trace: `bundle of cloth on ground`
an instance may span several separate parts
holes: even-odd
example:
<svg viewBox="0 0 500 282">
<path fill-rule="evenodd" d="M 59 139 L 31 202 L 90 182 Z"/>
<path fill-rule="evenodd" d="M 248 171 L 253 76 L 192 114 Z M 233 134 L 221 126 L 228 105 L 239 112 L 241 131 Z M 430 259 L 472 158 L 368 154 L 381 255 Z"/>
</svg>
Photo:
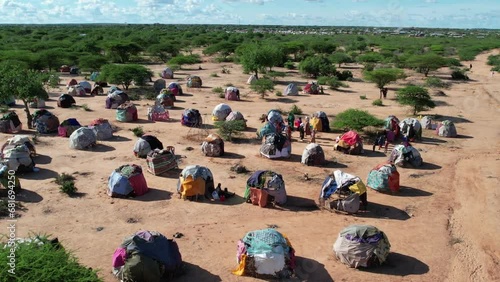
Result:
<svg viewBox="0 0 500 282">
<path fill-rule="evenodd" d="M 261 146 L 260 151 L 261 155 L 271 159 L 280 158 L 289 158 L 291 155 L 291 151 L 292 147 L 291 142 L 288 137 L 283 134 L 273 133 L 265 136 L 265 140 Z"/>
<path fill-rule="evenodd" d="M 303 164 L 305 164 L 309 166 L 320 166 L 324 164 L 325 162 L 325 156 L 324 152 L 322 148 L 319 144 L 315 143 L 309 143 L 305 148 L 302 155 L 301 162 Z"/>
<path fill-rule="evenodd" d="M 23 143 L 24 144 L 17 144 L 13 146 L 9 146 L 9 148 L 3 150 L 2 155 L 2 163 L 9 169 L 7 170 L 12 170 L 16 172 L 31 172 L 35 169 L 35 164 L 30 150 L 27 145 Z"/>
<path fill-rule="evenodd" d="M 58 136 L 64 137 L 68 137 L 76 130 L 81 127 L 81 125 L 77 120 L 76 118 L 70 118 L 65 120 L 59 125 L 58 130 Z"/>
<path fill-rule="evenodd" d="M 88 127 L 94 131 L 97 140 L 107 140 L 113 137 L 113 129 L 111 125 L 107 119 L 100 118 L 92 121 Z"/>
<path fill-rule="evenodd" d="M 165 149 L 154 149 L 149 152 L 146 157 L 147 169 L 149 172 L 155 175 L 159 175 L 165 172 L 178 167 L 177 158 L 175 154 L 175 149 L 173 146 L 169 146 Z"/>
<path fill-rule="evenodd" d="M 415 118 L 405 118 L 404 120 L 400 122 L 399 126 L 401 130 L 401 134 L 405 137 L 410 141 L 414 141 L 416 139 L 421 140 L 422 138 L 422 127 L 420 122 Z"/>
<path fill-rule="evenodd" d="M 286 236 L 274 229 L 268 228 L 269 229 L 257 230 L 249 232 L 237 243 L 237 261 L 239 265 L 232 273 L 241 276 L 249 276 L 265 278 L 272 276 L 275 278 L 284 279 L 290 278 L 294 274 L 294 270 L 296 266 L 295 252 L 290 242 Z"/>
<path fill-rule="evenodd" d="M 36 151 L 35 146 L 33 142 L 28 135 L 14 135 L 14 136 L 8 139 L 7 140 L 2 147 L 1 151 L 0 152 L 2 159 L 4 155 L 6 151 L 6 150 L 11 149 L 17 146 L 18 145 L 24 145 L 28 148 L 31 157 L 35 157 L 36 155 Z"/>
<path fill-rule="evenodd" d="M 148 231 L 142 230 L 126 238 L 120 246 L 114 252 L 112 261 L 113 273 L 117 278 L 124 282 L 156 282 L 165 281 L 165 279 L 170 279 L 182 273 L 182 257 L 177 244 L 173 239 L 169 239 L 160 233 L 155 231 Z"/>
<path fill-rule="evenodd" d="M 200 112 L 196 109 L 185 109 L 183 113 L 181 119 L 181 124 L 185 126 L 192 127 L 197 127 L 202 125 L 202 118 Z"/>
<path fill-rule="evenodd" d="M 385 233 L 373 226 L 367 225 L 350 225 L 344 229 L 339 233 L 338 237 L 333 246 L 333 250 L 337 258 L 343 263 L 353 268 L 378 266 L 384 263 L 389 255 L 391 246 Z"/>
<path fill-rule="evenodd" d="M 249 177 L 247 181 L 244 197 L 248 203 L 251 203 L 255 205 L 259 205 L 261 207 L 265 207 L 270 203 L 278 205 L 284 205 L 287 200 L 287 195 L 285 187 L 285 183 L 283 179 L 282 175 L 272 171 L 266 170 L 258 170 Z"/>
<path fill-rule="evenodd" d="M 59 119 L 54 115 L 50 112 L 44 109 L 41 109 L 34 112 L 32 118 L 32 122 L 33 128 L 36 128 L 37 133 L 45 134 L 58 132 L 59 123 Z"/>
<path fill-rule="evenodd" d="M 129 102 L 125 102 L 117 107 L 116 112 L 116 120 L 122 122 L 128 122 L 137 121 L 138 119 L 138 112 L 136 107 L 133 103 Z"/>
<path fill-rule="evenodd" d="M 3 115 L 1 119 L 0 120 L 0 132 L 5 133 L 16 133 L 21 131 L 22 129 L 22 124 L 17 114 L 13 111 L 12 111 Z"/>
<path fill-rule="evenodd" d="M 359 177 L 346 173 L 340 170 L 335 170 L 334 172 L 326 177 L 321 187 L 319 198 L 319 206 L 331 209 L 342 211 L 349 213 L 357 213 L 361 207 L 366 208 L 368 204 L 367 199 L 367 190 L 365 185 Z M 335 193 L 340 197 L 336 199 L 331 198 Z"/>
<path fill-rule="evenodd" d="M 169 112 L 164 106 L 157 104 L 154 105 L 148 108 L 147 115 L 149 121 L 165 121 L 169 120 Z"/>
<path fill-rule="evenodd" d="M 139 196 L 143 195 L 149 191 L 142 169 L 139 165 L 131 164 L 127 164 L 119 167 L 112 172 L 108 179 L 108 188 L 107 192 L 109 196 L 114 197 L 132 197 Z"/>
<path fill-rule="evenodd" d="M 96 136 L 93 130 L 87 127 L 81 127 L 77 129 L 69 136 L 69 147 L 73 149 L 83 150 L 88 149 L 95 146 L 97 141 L 97 140 Z"/>
</svg>

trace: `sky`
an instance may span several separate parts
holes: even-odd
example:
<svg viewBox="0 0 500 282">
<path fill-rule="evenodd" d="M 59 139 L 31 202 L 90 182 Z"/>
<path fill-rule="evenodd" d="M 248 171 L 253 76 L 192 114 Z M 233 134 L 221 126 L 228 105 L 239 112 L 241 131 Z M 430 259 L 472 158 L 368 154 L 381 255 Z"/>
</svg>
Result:
<svg viewBox="0 0 500 282">
<path fill-rule="evenodd" d="M 402 27 L 459 28 L 483 28 L 500 29 L 500 0 L 347 0 L 0 0 L 0 24 L 118 23 L 141 24 L 159 23 L 164 24 L 241 24 L 264 25 L 290 25 L 353 26 Z"/>
</svg>

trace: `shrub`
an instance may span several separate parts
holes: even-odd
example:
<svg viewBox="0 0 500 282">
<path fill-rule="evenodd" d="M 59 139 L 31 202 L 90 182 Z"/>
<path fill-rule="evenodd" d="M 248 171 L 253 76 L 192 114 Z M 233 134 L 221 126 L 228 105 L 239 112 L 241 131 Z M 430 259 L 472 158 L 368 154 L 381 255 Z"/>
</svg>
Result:
<svg viewBox="0 0 500 282">
<path fill-rule="evenodd" d="M 225 98 L 225 94 L 223 93 L 219 93 L 218 96 L 220 98 Z"/>
<path fill-rule="evenodd" d="M 241 134 L 241 131 L 243 131 L 246 129 L 246 125 L 245 121 L 241 120 L 234 120 L 230 121 L 218 121 L 214 123 L 214 126 L 218 129 L 218 133 L 224 140 L 231 141 L 233 137 Z"/>
<path fill-rule="evenodd" d="M 373 63 L 365 63 L 364 66 L 364 70 L 367 71 L 373 71 L 375 68 L 375 64 Z"/>
<path fill-rule="evenodd" d="M 82 104 L 81 107 L 83 110 L 88 111 L 92 111 L 87 104 Z"/>
<path fill-rule="evenodd" d="M 414 116 L 421 111 L 436 107 L 426 88 L 421 87 L 412 85 L 398 90 L 397 95 L 396 95 L 398 103 L 412 107 Z"/>
<path fill-rule="evenodd" d="M 250 86 L 252 90 L 260 94 L 262 99 L 263 98 L 264 98 L 266 94 L 267 91 L 273 91 L 274 89 L 274 84 L 272 80 L 266 79 L 259 79 L 255 81 Z"/>
<path fill-rule="evenodd" d="M 384 121 L 377 118 L 366 111 L 355 109 L 349 109 L 345 111 L 338 114 L 335 119 L 331 124 L 333 128 L 342 129 L 347 128 L 360 131 L 367 126 L 382 126 L 384 123 Z"/>
<path fill-rule="evenodd" d="M 217 73 L 212 73 L 211 72 L 210 77 L 219 77 Z"/>
<path fill-rule="evenodd" d="M 132 129 L 130 129 L 136 137 L 140 137 L 144 135 L 144 132 L 142 126 L 137 126 L 139 127 L 136 127 Z"/>
<path fill-rule="evenodd" d="M 427 77 L 425 81 L 425 86 L 433 88 L 446 88 L 450 87 L 450 84 L 441 80 L 440 78 L 436 77 Z"/>
<path fill-rule="evenodd" d="M 383 101 L 381 99 L 377 99 L 373 101 L 372 104 L 372 105 L 377 106 L 383 106 Z"/>
<path fill-rule="evenodd" d="M 317 83 L 320 85 L 327 85 L 328 81 L 331 78 L 329 77 L 325 76 L 321 76 L 317 78 Z"/>
<path fill-rule="evenodd" d="M 296 68 L 294 63 L 290 61 L 286 61 L 288 62 L 285 62 L 284 67 L 290 70 L 292 70 Z"/>
<path fill-rule="evenodd" d="M 451 75 L 452 79 L 455 80 L 469 80 L 469 77 L 466 75 L 464 70 L 454 70 Z"/>
<path fill-rule="evenodd" d="M 348 85 L 347 84 L 343 82 L 338 80 L 336 77 L 333 77 L 329 79 L 327 84 L 330 88 L 330 89 L 334 90 L 339 88 L 342 87 L 348 87 Z"/>
<path fill-rule="evenodd" d="M 447 58 L 445 59 L 447 66 L 454 66 L 458 67 L 462 66 L 461 62 L 459 62 L 461 61 L 455 58 Z"/>
<path fill-rule="evenodd" d="M 301 115 L 303 112 L 298 106 L 294 104 L 294 106 L 293 104 L 289 112 L 290 113 L 296 115 Z"/>
<path fill-rule="evenodd" d="M 352 72 L 348 70 L 345 70 L 341 72 L 336 71 L 335 75 L 340 81 L 344 81 L 349 80 L 353 78 L 353 76 Z"/>
<path fill-rule="evenodd" d="M 75 178 L 71 175 L 64 173 L 60 175 L 55 179 L 56 184 L 60 185 L 60 191 L 70 196 L 75 194 L 77 192 L 77 188 L 75 187 L 74 182 Z"/>
<path fill-rule="evenodd" d="M 276 90 L 275 95 L 279 97 L 283 96 L 283 93 L 281 91 L 277 91 Z"/>
<path fill-rule="evenodd" d="M 227 83 L 223 86 L 228 87 L 233 87 L 235 86 L 231 83 Z"/>
<path fill-rule="evenodd" d="M 366 95 L 363 95 L 359 96 L 361 100 L 366 100 L 367 99 Z"/>
<path fill-rule="evenodd" d="M 22 242 L 18 241 L 16 244 L 16 261 L 15 276 L 8 276 L 9 265 L 6 263 L 1 263 L 0 268 L 0 272 L 4 273 L 0 281 L 73 281 L 102 282 L 103 280 L 98 277 L 96 271 L 79 264 L 75 256 L 60 245 L 55 239 L 51 240 L 45 235 L 37 235 L 32 237 L 31 241 L 27 240 Z M 0 254 L 3 258 L 7 258 L 10 252 L 10 248 L 0 248 Z"/>
<path fill-rule="evenodd" d="M 131 93 L 129 92 L 128 96 L 131 101 L 137 101 L 141 99 L 138 93 Z"/>
<path fill-rule="evenodd" d="M 218 94 L 224 93 L 224 89 L 221 87 L 214 87 L 216 88 L 212 88 L 212 92 Z"/>
</svg>

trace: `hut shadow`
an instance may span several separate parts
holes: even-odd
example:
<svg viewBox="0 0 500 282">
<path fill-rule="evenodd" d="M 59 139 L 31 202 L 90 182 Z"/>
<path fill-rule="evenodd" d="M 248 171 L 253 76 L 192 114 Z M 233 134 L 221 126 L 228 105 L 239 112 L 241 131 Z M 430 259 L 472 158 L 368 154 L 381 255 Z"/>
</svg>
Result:
<svg viewBox="0 0 500 282">
<path fill-rule="evenodd" d="M 471 123 L 473 122 L 465 118 L 461 117 L 457 117 L 442 115 L 434 115 L 434 120 L 436 121 L 440 121 L 449 120 L 453 122 L 454 123 Z"/>
<path fill-rule="evenodd" d="M 211 204 L 222 205 L 227 205 L 231 206 L 238 205 L 245 203 L 245 198 L 236 194 L 231 197 L 227 199 L 224 201 L 213 201 L 206 199 L 205 198 L 202 202 Z"/>
<path fill-rule="evenodd" d="M 155 175 L 157 176 L 167 178 L 174 178 L 178 179 L 180 174 L 182 171 L 183 170 L 179 168 L 175 168 L 167 171 L 161 174 Z M 178 155 L 177 154 L 177 159 L 178 159 L 182 158 Z"/>
<path fill-rule="evenodd" d="M 100 140 L 102 141 L 117 142 L 121 142 L 129 141 L 133 140 L 131 139 L 130 138 L 118 135 L 114 135 L 112 138 L 105 140 Z"/>
<path fill-rule="evenodd" d="M 130 123 L 142 124 L 153 123 L 155 122 L 147 119 L 139 119 L 133 122 Z"/>
<path fill-rule="evenodd" d="M 269 159 L 271 160 L 289 162 L 295 162 L 300 163 L 301 161 L 302 156 L 300 155 L 295 154 L 291 154 L 288 158 L 283 158 Z M 266 157 L 261 155 L 262 158 L 268 158 Z"/>
<path fill-rule="evenodd" d="M 16 193 L 16 197 L 15 200 L 20 202 L 27 203 L 38 203 L 42 201 L 43 197 L 37 193 L 36 192 L 24 189 L 21 189 L 20 191 Z M 0 197 L 7 197 L 8 190 L 6 189 L 1 189 L 0 192 Z"/>
<path fill-rule="evenodd" d="M 247 132 L 257 132 L 257 128 L 249 127 L 247 126 L 245 130 Z"/>
<path fill-rule="evenodd" d="M 433 193 L 416 188 L 405 186 L 400 186 L 400 188 L 399 193 L 393 194 L 393 196 L 406 197 L 424 197 L 433 195 Z"/>
<path fill-rule="evenodd" d="M 434 100 L 435 105 L 438 106 L 450 106 L 450 104 L 445 101 Z"/>
<path fill-rule="evenodd" d="M 423 262 L 413 257 L 402 254 L 395 252 L 390 252 L 385 263 L 382 266 L 370 268 L 360 268 L 361 271 L 380 274 L 389 275 L 400 276 L 417 275 L 421 275 L 429 272 L 429 266 Z"/>
<path fill-rule="evenodd" d="M 414 169 L 425 170 L 434 170 L 441 169 L 442 167 L 438 165 L 425 162 L 423 162 L 421 166 L 417 167 L 414 167 Z"/>
<path fill-rule="evenodd" d="M 355 91 L 346 89 L 342 89 L 338 88 L 340 89 L 335 89 L 335 91 L 343 93 L 358 93 Z"/>
<path fill-rule="evenodd" d="M 184 110 L 185 108 L 184 107 L 174 106 L 170 109 L 167 110 Z"/>
<path fill-rule="evenodd" d="M 89 150 L 89 151 L 96 152 L 106 152 L 115 151 L 115 149 L 114 147 L 102 144 L 97 144 L 97 145 Z"/>
<path fill-rule="evenodd" d="M 285 211 L 299 212 L 300 211 L 314 211 L 319 210 L 319 208 L 317 204 L 314 200 L 311 199 L 294 196 L 287 195 L 287 199 L 286 203 L 282 206 L 275 206 L 276 209 L 279 209 Z"/>
<path fill-rule="evenodd" d="M 184 261 L 183 264 L 183 273 L 182 275 L 175 278 L 175 282 L 190 282 L 195 281 L 214 282 L 218 282 L 222 281 L 221 277 L 210 272 L 198 266 Z"/>
<path fill-rule="evenodd" d="M 155 201 L 170 200 L 172 197 L 172 192 L 167 191 L 154 188 L 149 188 L 149 191 L 145 194 L 141 196 L 129 199 L 132 200 L 144 202 L 150 202 Z"/>
<path fill-rule="evenodd" d="M 422 138 L 419 142 L 419 143 L 426 144 L 438 145 L 439 144 L 447 143 L 447 141 L 445 140 L 434 138 L 426 137 L 422 137 Z"/>
<path fill-rule="evenodd" d="M 459 134 L 454 138 L 461 139 L 471 139 L 475 137 L 472 136 L 465 135 Z"/>
<path fill-rule="evenodd" d="M 295 272 L 296 276 L 301 280 L 298 281 L 314 281 L 331 282 L 335 282 L 331 276 L 325 268 L 323 264 L 313 259 L 296 256 L 296 267 Z M 290 280 L 293 281 L 295 280 Z"/>
<path fill-rule="evenodd" d="M 47 155 L 37 154 L 35 158 L 34 159 L 36 164 L 50 164 L 52 160 L 52 158 L 51 157 Z"/>
<path fill-rule="evenodd" d="M 364 151 L 364 156 L 367 157 L 387 157 L 386 153 L 384 153 L 381 151 L 376 150 L 374 151 L 370 150 L 371 148 L 369 149 Z M 389 150 L 388 151 L 389 153 Z"/>
<path fill-rule="evenodd" d="M 285 104 L 294 103 L 300 102 L 298 100 L 289 98 L 279 98 L 274 100 L 281 103 L 287 103 Z"/>
<path fill-rule="evenodd" d="M 224 154 L 218 158 L 227 159 L 241 159 L 245 158 L 245 156 L 240 154 L 229 152 L 224 152 Z"/>
<path fill-rule="evenodd" d="M 44 168 L 36 167 L 40 170 L 37 172 L 30 172 L 22 173 L 19 175 L 21 179 L 22 178 L 32 180 L 44 180 L 49 179 L 56 178 L 60 175 L 58 173 L 52 170 Z"/>
<path fill-rule="evenodd" d="M 76 192 L 68 196 L 71 198 L 82 198 L 86 196 L 87 194 L 88 193 L 80 192 Z"/>
<path fill-rule="evenodd" d="M 403 220 L 407 220 L 411 218 L 406 211 L 390 206 L 385 205 L 377 203 L 369 202 L 368 205 L 367 210 L 363 211 L 360 211 L 356 214 L 354 216 L 362 218 L 374 218 L 380 219 Z"/>
<path fill-rule="evenodd" d="M 319 167 L 326 168 L 337 168 L 335 169 L 343 168 L 347 168 L 348 166 L 344 164 L 334 161 L 327 161 L 321 166 Z"/>
<path fill-rule="evenodd" d="M 183 96 L 188 97 L 192 97 L 193 95 L 194 94 L 184 93 L 182 95 L 176 96 L 179 97 L 185 97 Z"/>
</svg>

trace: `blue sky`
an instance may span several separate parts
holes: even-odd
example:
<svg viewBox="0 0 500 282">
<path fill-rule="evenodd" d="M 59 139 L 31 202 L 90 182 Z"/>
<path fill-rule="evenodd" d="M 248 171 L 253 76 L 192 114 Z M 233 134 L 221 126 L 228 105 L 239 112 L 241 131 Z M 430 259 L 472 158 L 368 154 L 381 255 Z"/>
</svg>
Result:
<svg viewBox="0 0 500 282">
<path fill-rule="evenodd" d="M 0 0 L 0 23 L 28 24 L 63 23 L 129 23 L 236 24 L 307 25 L 359 26 L 424 27 L 465 28 L 491 28 L 500 29 L 500 0 L 376 0 Z"/>
</svg>

